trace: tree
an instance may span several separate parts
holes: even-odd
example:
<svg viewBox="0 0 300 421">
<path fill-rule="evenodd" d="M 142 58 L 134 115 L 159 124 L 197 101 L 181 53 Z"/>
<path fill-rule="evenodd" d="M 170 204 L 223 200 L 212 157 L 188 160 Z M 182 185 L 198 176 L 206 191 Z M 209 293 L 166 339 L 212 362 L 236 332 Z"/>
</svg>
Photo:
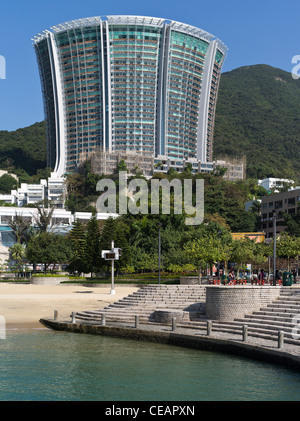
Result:
<svg viewBox="0 0 300 421">
<path fill-rule="evenodd" d="M 186 163 L 185 167 L 184 168 L 186 172 L 192 172 L 193 168 L 192 164 L 190 163 Z"/>
<path fill-rule="evenodd" d="M 78 220 L 76 220 L 71 231 L 68 236 L 71 246 L 72 252 L 69 264 L 68 269 L 73 272 L 78 272 L 79 274 L 85 271 L 85 246 L 86 242 L 85 235 L 85 226 Z"/>
<path fill-rule="evenodd" d="M 218 177 L 223 177 L 226 173 L 228 169 L 229 168 L 218 166 L 213 170 L 213 175 L 217 176 Z"/>
<path fill-rule="evenodd" d="M 153 272 L 158 270 L 158 254 L 152 253 L 147 253 L 139 248 L 133 247 L 132 260 L 132 264 L 136 271 L 144 273 L 145 272 Z"/>
<path fill-rule="evenodd" d="M 111 250 L 112 242 L 113 240 L 115 248 L 119 248 L 122 249 L 121 257 L 115 261 L 115 267 L 118 273 L 120 268 L 125 266 L 129 263 L 130 257 L 130 249 L 128 240 L 130 228 L 121 218 L 116 219 L 109 217 L 106 221 L 102 233 L 100 242 L 101 250 Z"/>
<path fill-rule="evenodd" d="M 298 207 L 297 212 L 296 214 L 292 215 L 293 214 L 284 213 L 283 216 L 286 226 L 287 226 L 286 231 L 289 235 L 297 237 L 300 237 L 300 207 Z"/>
<path fill-rule="evenodd" d="M 71 248 L 70 243 L 67 238 L 61 235 L 48 232 L 44 231 L 35 236 L 31 238 L 26 247 L 26 257 L 30 263 L 35 264 L 42 263 L 44 267 L 44 271 L 46 272 L 49 266 L 52 265 L 68 263 L 71 257 Z"/>
<path fill-rule="evenodd" d="M 272 253 L 273 249 L 271 251 L 271 248 L 269 244 L 263 243 L 254 243 L 254 247 L 252 260 L 249 261 L 258 269 L 265 265 L 269 257 Z"/>
<path fill-rule="evenodd" d="M 101 255 L 100 236 L 100 232 L 97 220 L 94 215 L 90 220 L 88 224 L 85 239 L 84 254 L 85 270 L 84 268 L 85 273 L 90 272 L 92 277 L 95 272 L 101 268 L 102 262 Z"/>
<path fill-rule="evenodd" d="M 184 250 L 186 254 L 190 259 L 192 264 L 193 264 L 198 268 L 199 274 L 199 284 L 201 284 L 202 272 L 202 270 L 207 261 L 207 257 L 206 253 L 207 249 L 207 242 L 206 238 L 199 238 L 199 239 L 192 241 L 191 241 L 184 246 Z"/>
<path fill-rule="evenodd" d="M 212 267 L 214 262 L 219 262 L 224 261 L 226 265 L 229 258 L 230 248 L 229 244 L 222 242 L 219 238 L 212 236 L 206 236 L 187 243 L 184 249 L 187 255 L 191 257 L 192 263 L 196 265 L 199 269 L 199 283 L 201 283 L 201 273 L 202 269 L 207 262 L 210 266 L 210 272 L 212 275 Z"/>
<path fill-rule="evenodd" d="M 9 252 L 12 261 L 13 260 L 14 261 L 16 265 L 16 269 L 19 271 L 21 269 L 24 257 L 25 257 L 25 247 L 23 244 L 17 243 L 10 247 Z"/>
<path fill-rule="evenodd" d="M 118 163 L 117 167 L 117 171 L 118 173 L 122 171 L 128 172 L 127 171 L 127 166 L 124 160 L 122 160 Z"/>
<path fill-rule="evenodd" d="M 243 267 L 243 263 L 249 263 L 253 261 L 254 259 L 254 243 L 252 240 L 245 238 L 247 239 L 241 240 L 233 240 L 232 245 L 232 249 L 231 253 L 230 258 L 231 261 L 237 263 L 239 266 L 239 270 L 242 271 Z"/>
<path fill-rule="evenodd" d="M 10 194 L 12 189 L 17 189 L 18 185 L 18 181 L 15 178 L 8 174 L 4 174 L 1 178 L 0 176 L 0 192 L 6 194 L 4 193 Z"/>
<path fill-rule="evenodd" d="M 67 175 L 65 182 L 67 193 L 66 206 L 70 211 L 74 212 L 79 209 L 78 208 L 79 202 L 81 202 L 84 196 L 83 192 L 85 183 L 85 179 L 84 176 L 78 173 L 73 173 Z"/>
<path fill-rule="evenodd" d="M 33 235 L 33 230 L 31 226 L 30 221 L 23 217 L 23 216 L 16 213 L 13 221 L 10 222 L 9 225 L 12 230 L 17 243 L 23 244 L 29 241 L 30 236 Z"/>
<path fill-rule="evenodd" d="M 116 227 L 116 222 L 114 218 L 113 217 L 109 217 L 105 222 L 102 233 L 100 242 L 102 251 L 103 250 L 111 250 L 112 241 L 115 241 Z"/>
<path fill-rule="evenodd" d="M 48 208 L 45 206 L 49 206 L 51 204 L 46 200 L 36 204 L 36 208 L 38 211 L 38 216 L 34 218 L 36 223 L 38 227 L 39 232 L 46 232 L 52 224 L 52 218 L 54 211 L 55 208 L 53 206 Z"/>
<path fill-rule="evenodd" d="M 290 263 L 290 258 L 296 257 L 300 252 L 300 242 L 298 238 L 292 237 L 287 234 L 288 233 L 282 233 L 276 243 L 276 253 L 278 257 L 287 258 L 288 260 L 288 269 L 289 271 Z"/>
</svg>

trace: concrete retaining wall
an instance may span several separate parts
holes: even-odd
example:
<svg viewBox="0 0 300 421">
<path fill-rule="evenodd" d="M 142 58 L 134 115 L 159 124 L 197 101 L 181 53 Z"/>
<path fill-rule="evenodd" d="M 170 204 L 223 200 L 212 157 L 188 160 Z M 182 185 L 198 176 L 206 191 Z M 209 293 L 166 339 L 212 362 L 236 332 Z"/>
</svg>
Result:
<svg viewBox="0 0 300 421">
<path fill-rule="evenodd" d="M 155 322 L 161 323 L 164 324 L 169 324 L 171 323 L 173 318 L 175 318 L 178 323 L 181 323 L 183 318 L 183 311 L 182 311 L 175 309 L 169 309 L 165 310 L 156 310 L 154 313 Z"/>
<path fill-rule="evenodd" d="M 245 315 L 256 311 L 270 303 L 279 297 L 281 287 L 265 286 L 206 286 L 206 315 L 208 319 L 215 320 L 229 321 L 238 318 L 244 317 Z"/>
<path fill-rule="evenodd" d="M 148 331 L 141 329 L 118 327 L 112 327 L 89 324 L 79 323 L 58 322 L 41 318 L 40 322 L 48 328 L 60 331 L 65 331 L 75 333 L 90 334 L 138 340 L 186 347 L 196 349 L 212 351 L 223 352 L 234 355 L 239 355 L 243 357 L 247 357 L 263 361 L 276 363 L 290 367 L 294 369 L 300 370 L 300 360 L 298 355 L 292 355 L 280 349 L 272 349 L 260 347 L 239 341 L 221 339 L 204 336 L 198 336 L 182 334 L 176 332 L 166 331 Z"/>
<path fill-rule="evenodd" d="M 183 285 L 199 285 L 199 278 L 197 275 L 196 277 L 192 276 L 183 276 L 181 277 L 180 278 L 180 284 Z"/>
<path fill-rule="evenodd" d="M 32 277 L 31 280 L 31 284 L 40 285 L 58 285 L 62 282 L 69 281 L 69 277 L 40 277 L 36 276 L 38 277 Z"/>
</svg>

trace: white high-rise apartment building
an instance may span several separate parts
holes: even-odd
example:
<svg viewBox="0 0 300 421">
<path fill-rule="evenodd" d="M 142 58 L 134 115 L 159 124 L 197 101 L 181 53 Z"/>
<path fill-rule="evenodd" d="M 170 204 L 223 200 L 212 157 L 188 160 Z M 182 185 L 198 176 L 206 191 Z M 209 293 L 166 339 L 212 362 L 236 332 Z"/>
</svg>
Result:
<svg viewBox="0 0 300 421">
<path fill-rule="evenodd" d="M 137 16 L 106 16 L 81 19 L 54 26 L 33 38 L 40 72 L 47 126 L 48 164 L 58 176 L 75 171 L 78 165 L 96 152 L 122 152 L 169 159 L 181 162 L 190 158 L 203 162 L 212 162 L 214 120 L 221 69 L 228 49 L 219 39 L 203 30 L 190 25 L 166 19 Z"/>
</svg>

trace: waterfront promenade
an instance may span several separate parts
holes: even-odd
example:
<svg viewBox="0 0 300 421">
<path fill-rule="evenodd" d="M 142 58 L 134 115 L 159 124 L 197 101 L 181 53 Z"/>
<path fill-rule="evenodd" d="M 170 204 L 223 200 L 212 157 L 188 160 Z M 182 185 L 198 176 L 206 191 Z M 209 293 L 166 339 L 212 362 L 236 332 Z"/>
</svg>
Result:
<svg viewBox="0 0 300 421">
<path fill-rule="evenodd" d="M 244 287 L 244 292 L 253 297 L 253 292 L 257 298 L 257 291 L 263 299 L 258 305 L 263 306 L 260 310 L 236 319 L 230 320 L 208 320 L 205 311 L 205 304 L 208 304 L 206 287 L 196 286 L 164 286 L 152 285 L 138 290 L 131 295 L 113 303 L 103 309 L 74 312 L 72 319 L 56 318 L 41 319 L 41 323 L 50 328 L 55 330 L 111 336 L 156 342 L 229 353 L 261 360 L 287 365 L 300 370 L 300 344 L 297 318 L 300 314 L 300 287 L 276 287 L 276 291 L 267 287 Z M 232 293 L 237 307 L 237 288 L 233 286 L 224 289 Z M 207 287 L 215 292 L 222 292 L 222 288 L 214 287 Z M 266 295 L 271 295 L 270 300 L 266 301 Z M 243 299 L 242 291 L 238 296 Z M 228 300 L 228 293 L 224 297 Z M 209 330 L 208 323 L 212 323 Z M 247 332 L 245 336 L 245 326 Z"/>
<path fill-rule="evenodd" d="M 255 327 L 251 333 L 251 318 L 247 319 L 249 326 L 249 334 L 246 341 L 243 340 L 242 327 L 247 321 L 243 320 L 238 322 L 232 321 L 228 324 L 213 320 L 211 334 L 207 335 L 207 322 L 200 302 L 204 300 L 202 291 L 197 301 L 189 302 L 189 311 L 194 312 L 200 312 L 200 319 L 189 321 L 185 319 L 177 323 L 174 332 L 170 321 L 165 324 L 142 318 L 146 311 L 151 312 L 156 308 L 171 308 L 180 310 L 180 294 L 171 293 L 172 303 L 151 302 L 153 297 L 148 297 L 148 307 L 141 299 L 142 291 L 149 288 L 142 288 L 123 286 L 117 286 L 115 295 L 110 295 L 110 287 L 66 285 L 47 286 L 0 283 L 0 315 L 5 318 L 7 330 L 14 329 L 42 329 L 47 328 L 75 332 L 97 334 L 165 343 L 201 349 L 215 350 L 292 366 L 300 370 L 300 339 L 289 343 L 286 335 L 283 347 L 279 350 L 276 336 L 255 333 Z M 266 316 L 265 329 L 281 317 L 275 314 L 275 309 L 279 307 L 279 303 L 276 299 L 276 308 L 273 303 L 269 303 L 269 310 L 274 317 Z M 74 311 L 77 315 L 76 323 L 72 323 L 71 315 Z M 140 308 L 134 300 L 138 297 L 143 311 L 139 313 Z M 102 316 L 106 312 L 106 324 L 102 327 Z M 54 310 L 58 311 L 59 319 L 54 322 Z M 292 309 L 292 305 L 285 305 L 285 313 Z M 135 315 L 139 315 L 139 323 L 136 328 Z M 300 311 L 295 308 L 293 313 L 300 316 Z M 285 292 L 293 290 L 288 287 L 281 289 Z M 256 319 L 262 316 L 258 312 Z M 182 305 L 187 308 L 185 301 Z M 115 316 L 122 313 L 120 318 Z M 172 290 L 175 286 L 167 288 Z M 264 313 L 268 313 L 265 308 Z"/>
</svg>

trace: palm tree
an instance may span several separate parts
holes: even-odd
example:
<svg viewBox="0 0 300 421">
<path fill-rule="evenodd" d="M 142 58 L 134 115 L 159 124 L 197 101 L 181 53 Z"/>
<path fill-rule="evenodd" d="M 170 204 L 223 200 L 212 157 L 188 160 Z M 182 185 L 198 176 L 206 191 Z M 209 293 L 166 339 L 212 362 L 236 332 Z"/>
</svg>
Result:
<svg viewBox="0 0 300 421">
<path fill-rule="evenodd" d="M 51 225 L 52 227 L 52 219 L 53 213 L 55 208 L 53 206 L 49 208 L 46 208 L 47 203 L 49 205 L 48 201 L 44 202 L 38 202 L 36 207 L 38 211 L 38 217 L 34 217 L 36 223 L 40 232 L 46 232 Z"/>
<path fill-rule="evenodd" d="M 25 219 L 23 216 L 16 213 L 15 216 L 14 220 L 9 223 L 10 228 L 11 228 L 16 239 L 17 243 L 22 244 L 27 243 L 32 233 L 31 232 L 31 225 L 30 221 Z"/>
<path fill-rule="evenodd" d="M 12 260 L 14 260 L 16 264 L 16 269 L 19 270 L 20 270 L 24 256 L 25 256 L 25 248 L 23 244 L 17 243 L 16 244 L 15 244 L 9 249 L 10 255 Z"/>
</svg>

